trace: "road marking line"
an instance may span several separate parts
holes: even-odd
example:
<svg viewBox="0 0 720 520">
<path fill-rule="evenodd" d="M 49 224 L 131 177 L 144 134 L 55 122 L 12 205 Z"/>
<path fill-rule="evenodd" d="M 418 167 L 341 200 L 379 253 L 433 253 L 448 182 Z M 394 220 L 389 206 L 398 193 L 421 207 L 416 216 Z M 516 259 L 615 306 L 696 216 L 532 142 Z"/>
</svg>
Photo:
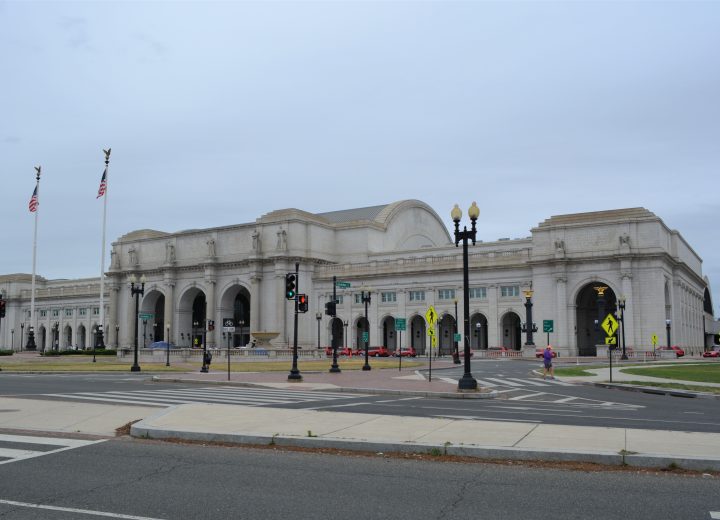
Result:
<svg viewBox="0 0 720 520">
<path fill-rule="evenodd" d="M 444 377 L 440 377 L 439 379 L 446 382 L 453 384 L 458 384 L 458 380 L 456 379 Z"/>
<path fill-rule="evenodd" d="M 544 392 L 540 392 L 538 393 L 521 395 L 519 396 L 509 398 L 508 400 L 514 401 L 535 397 L 542 395 L 546 395 L 545 394 Z"/>
<path fill-rule="evenodd" d="M 566 398 L 561 399 L 553 401 L 551 402 L 555 403 L 565 403 L 574 400 L 579 399 L 576 397 L 568 397 Z"/>
<path fill-rule="evenodd" d="M 25 436 L 0 434 L 0 441 L 5 442 L 26 443 L 30 444 L 47 445 L 62 447 L 82 447 L 94 442 L 94 441 L 56 437 L 45 437 Z"/>
<path fill-rule="evenodd" d="M 537 381 L 520 379 L 518 378 L 508 378 L 517 381 L 518 381 L 524 384 L 527 384 L 535 386 L 549 386 L 545 383 L 542 383 Z"/>
<path fill-rule="evenodd" d="M 149 517 L 129 515 L 97 511 L 82 509 L 53 506 L 38 504 L 20 502 L 0 499 L 0 504 L 5 504 L 15 506 L 49 510 L 67 512 L 99 516 L 132 520 L 164 520 L 162 519 Z"/>
<path fill-rule="evenodd" d="M 369 405 L 374 403 L 368 402 L 362 402 L 360 403 L 353 403 L 333 405 L 324 405 L 313 407 L 308 407 L 302 409 L 304 410 L 313 410 L 331 408 L 350 407 L 354 406 Z"/>
<path fill-rule="evenodd" d="M 710 514 L 710 518 L 714 520 L 716 519 L 720 519 L 720 512 L 712 512 L 711 510 Z"/>
<path fill-rule="evenodd" d="M 520 387 L 525 385 L 501 379 L 495 378 L 490 378 L 486 377 L 487 380 L 493 381 L 501 385 L 506 386 Z"/>
<path fill-rule="evenodd" d="M 498 386 L 497 384 L 489 382 L 479 379 L 477 379 L 476 382 L 482 386 L 490 387 L 494 387 Z"/>
<path fill-rule="evenodd" d="M 533 420 L 515 419 L 496 417 L 465 416 L 441 415 L 434 415 L 433 417 L 454 419 L 475 420 L 484 420 L 506 422 L 538 423 L 541 423 L 542 421 Z"/>
</svg>

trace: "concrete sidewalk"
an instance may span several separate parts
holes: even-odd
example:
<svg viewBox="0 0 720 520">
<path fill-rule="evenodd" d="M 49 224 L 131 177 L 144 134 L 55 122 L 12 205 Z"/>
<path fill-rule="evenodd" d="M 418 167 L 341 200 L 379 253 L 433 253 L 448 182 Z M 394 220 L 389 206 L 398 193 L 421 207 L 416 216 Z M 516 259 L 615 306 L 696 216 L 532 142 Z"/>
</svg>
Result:
<svg viewBox="0 0 720 520">
<path fill-rule="evenodd" d="M 683 468 L 705 471 L 720 471 L 720 434 L 630 429 L 551 425 L 531 423 L 472 420 L 449 417 L 420 418 L 356 413 L 282 409 L 225 405 L 185 404 L 161 411 L 131 426 L 131 436 L 156 439 L 174 439 L 245 444 L 330 448 L 376 452 L 406 452 L 468 456 L 491 459 L 594 462 L 611 465 L 626 464 L 641 467 L 667 467 L 673 464 Z"/>
</svg>

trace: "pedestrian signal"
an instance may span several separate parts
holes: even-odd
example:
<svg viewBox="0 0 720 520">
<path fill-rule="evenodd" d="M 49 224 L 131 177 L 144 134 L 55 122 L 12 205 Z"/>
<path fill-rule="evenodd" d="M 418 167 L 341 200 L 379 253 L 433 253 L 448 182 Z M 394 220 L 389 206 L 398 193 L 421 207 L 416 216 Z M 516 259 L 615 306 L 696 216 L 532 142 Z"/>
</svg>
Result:
<svg viewBox="0 0 720 520">
<path fill-rule="evenodd" d="M 308 311 L 308 296 L 305 294 L 298 294 L 298 312 L 304 313 Z"/>
<path fill-rule="evenodd" d="M 335 301 L 330 301 L 325 304 L 325 314 L 329 316 L 335 317 L 336 315 L 336 305 Z"/>
</svg>

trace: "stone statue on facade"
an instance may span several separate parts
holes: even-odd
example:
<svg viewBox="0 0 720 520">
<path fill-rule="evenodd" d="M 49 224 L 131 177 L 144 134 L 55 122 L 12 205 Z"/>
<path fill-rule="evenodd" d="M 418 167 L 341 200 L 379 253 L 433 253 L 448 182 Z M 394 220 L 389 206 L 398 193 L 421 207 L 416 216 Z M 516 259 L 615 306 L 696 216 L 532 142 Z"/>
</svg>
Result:
<svg viewBox="0 0 720 520">
<path fill-rule="evenodd" d="M 139 262 L 137 250 L 133 247 L 128 251 L 130 265 L 133 266 L 137 266 Z"/>
<path fill-rule="evenodd" d="M 285 230 L 281 228 L 276 234 L 277 234 L 277 242 L 276 249 L 279 251 L 286 251 L 287 249 L 287 234 Z"/>
<path fill-rule="evenodd" d="M 623 234 L 619 236 L 619 240 L 620 248 L 630 248 L 630 239 L 629 235 L 625 234 Z"/>
<path fill-rule="evenodd" d="M 564 240 L 555 240 L 554 246 L 555 248 L 555 255 L 558 256 L 562 256 L 564 257 L 566 253 Z"/>
<path fill-rule="evenodd" d="M 111 257 L 110 268 L 113 269 L 118 269 L 120 268 L 118 256 L 116 251 L 114 247 L 113 246 L 110 253 Z"/>
<path fill-rule="evenodd" d="M 173 242 L 166 242 L 166 263 L 171 263 L 175 262 L 175 246 L 171 243 Z"/>
<path fill-rule="evenodd" d="M 261 251 L 261 238 L 260 234 L 257 229 L 255 229 L 252 234 L 252 248 L 255 253 L 260 253 Z"/>
<path fill-rule="evenodd" d="M 206 242 L 208 249 L 208 257 L 213 258 L 216 256 L 216 247 L 215 240 L 211 238 Z"/>
</svg>

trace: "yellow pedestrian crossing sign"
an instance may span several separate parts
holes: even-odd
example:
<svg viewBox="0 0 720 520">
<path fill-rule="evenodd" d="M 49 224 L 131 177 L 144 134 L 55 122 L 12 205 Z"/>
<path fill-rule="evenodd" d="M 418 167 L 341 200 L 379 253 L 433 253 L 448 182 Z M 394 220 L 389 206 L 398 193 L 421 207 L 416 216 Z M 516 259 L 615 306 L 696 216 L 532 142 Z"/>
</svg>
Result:
<svg viewBox="0 0 720 520">
<path fill-rule="evenodd" d="M 652 345 L 655 346 L 656 346 L 658 342 L 658 338 L 656 334 L 652 334 L 651 339 Z"/>
<path fill-rule="evenodd" d="M 426 320 L 430 328 L 434 328 L 434 326 L 437 320 L 437 314 L 434 308 L 434 306 L 430 306 L 425 314 Z"/>
<path fill-rule="evenodd" d="M 618 326 L 618 322 L 612 314 L 608 314 L 601 324 L 601 326 L 606 333 L 608 337 L 614 336 L 617 330 Z"/>
</svg>

